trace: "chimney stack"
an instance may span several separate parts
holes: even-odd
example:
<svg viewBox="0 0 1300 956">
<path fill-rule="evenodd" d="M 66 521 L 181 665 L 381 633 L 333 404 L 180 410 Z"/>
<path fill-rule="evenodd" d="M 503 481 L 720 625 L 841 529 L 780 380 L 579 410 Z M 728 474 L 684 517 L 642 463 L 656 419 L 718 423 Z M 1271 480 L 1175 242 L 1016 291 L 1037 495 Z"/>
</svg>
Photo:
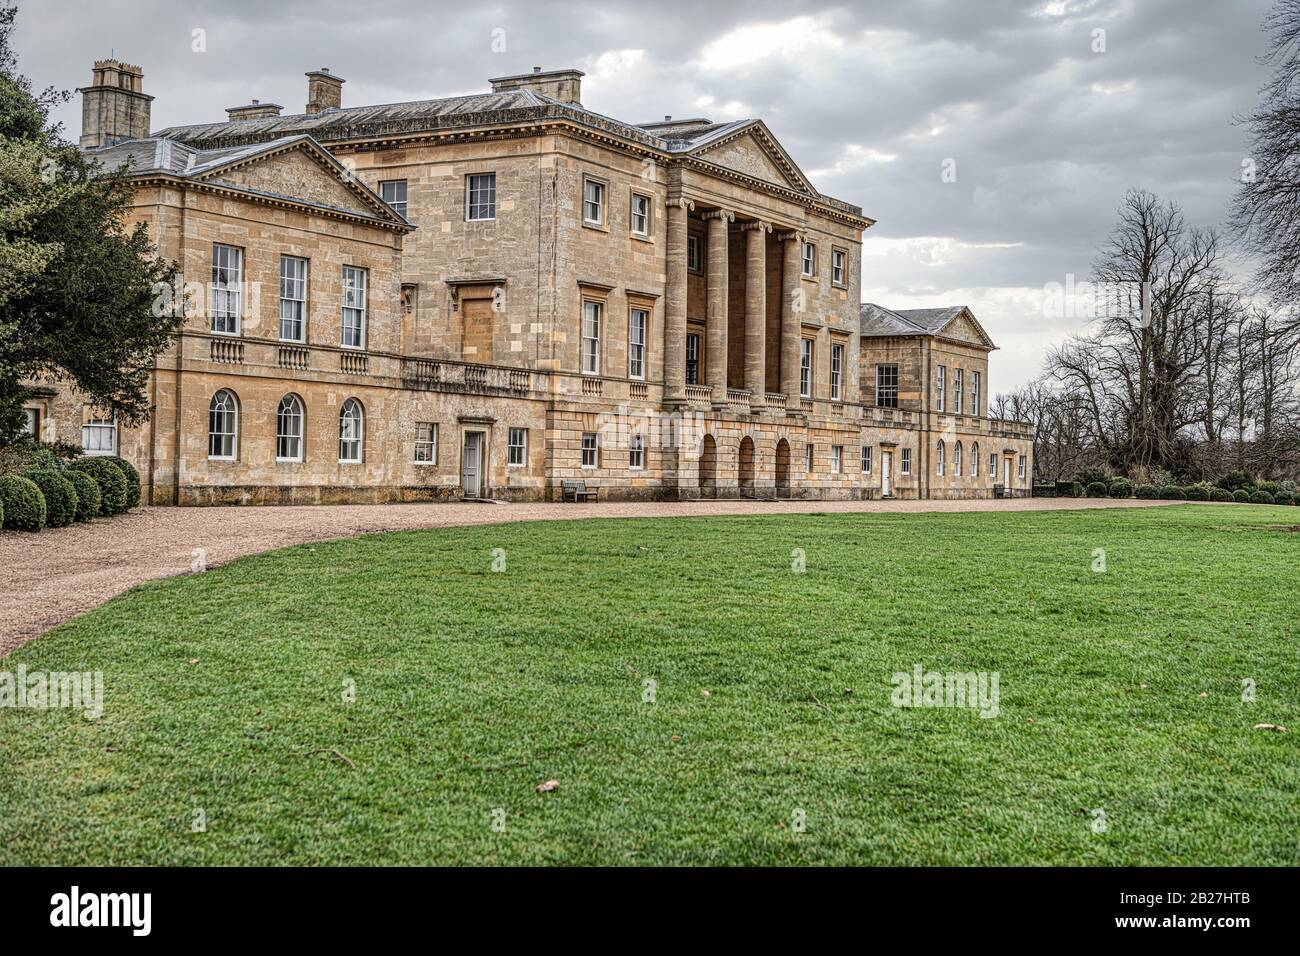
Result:
<svg viewBox="0 0 1300 956">
<path fill-rule="evenodd" d="M 305 73 L 309 80 L 308 91 L 308 100 L 305 111 L 308 115 L 321 113 L 326 109 L 341 109 L 341 88 L 344 80 L 330 73 L 328 67 L 323 67 L 319 70 Z"/>
<path fill-rule="evenodd" d="M 541 67 L 534 67 L 531 73 L 495 78 L 489 80 L 493 92 L 506 92 L 519 89 L 526 89 L 569 104 L 581 105 L 581 79 L 585 74 L 581 71 L 572 69 L 542 72 Z"/>
<path fill-rule="evenodd" d="M 93 66 L 91 85 L 77 90 L 82 96 L 83 108 L 82 131 L 78 145 L 85 149 L 111 145 L 125 140 L 146 138 L 149 134 L 152 96 L 142 93 L 143 72 L 139 66 L 122 63 L 115 59 L 97 60 Z"/>
<path fill-rule="evenodd" d="M 258 99 L 253 99 L 249 105 L 229 108 L 226 111 L 228 115 L 229 121 L 245 120 L 279 116 L 283 107 L 273 103 L 262 104 Z"/>
</svg>

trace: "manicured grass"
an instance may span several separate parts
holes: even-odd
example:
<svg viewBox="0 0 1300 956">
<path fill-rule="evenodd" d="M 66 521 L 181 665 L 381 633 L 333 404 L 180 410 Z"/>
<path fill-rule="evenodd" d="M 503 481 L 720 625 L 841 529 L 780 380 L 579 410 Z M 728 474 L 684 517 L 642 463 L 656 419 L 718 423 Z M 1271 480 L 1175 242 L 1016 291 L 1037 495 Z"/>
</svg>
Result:
<svg viewBox="0 0 1300 956">
<path fill-rule="evenodd" d="M 566 522 L 394 534 L 283 550 L 202 574 L 149 584 L 38 640 L 0 664 L 0 670 L 104 671 L 105 714 L 95 722 L 71 711 L 0 709 L 0 862 L 31 864 L 391 863 L 1296 864 L 1300 859 L 1300 608 L 1295 597 L 1300 534 L 1267 527 L 1298 523 L 1300 509 L 1185 505 L 1158 509 L 1037 513 L 861 515 Z M 929 670 L 998 672 L 1001 714 L 986 720 L 972 710 L 891 707 L 891 676 L 920 664 Z M 791 571 L 794 548 L 806 551 L 806 573 Z M 203 809 L 207 832 L 191 833 L 193 811 Z M 1255 681 L 1257 701 L 1242 702 L 1244 678 Z M 1106 571 L 1092 571 L 1095 548 L 1106 549 Z M 494 548 L 505 549 L 506 570 L 491 570 Z M 1288 733 L 1251 729 L 1260 721 L 1288 726 Z M 345 681 L 356 681 L 355 703 L 343 702 Z"/>
</svg>

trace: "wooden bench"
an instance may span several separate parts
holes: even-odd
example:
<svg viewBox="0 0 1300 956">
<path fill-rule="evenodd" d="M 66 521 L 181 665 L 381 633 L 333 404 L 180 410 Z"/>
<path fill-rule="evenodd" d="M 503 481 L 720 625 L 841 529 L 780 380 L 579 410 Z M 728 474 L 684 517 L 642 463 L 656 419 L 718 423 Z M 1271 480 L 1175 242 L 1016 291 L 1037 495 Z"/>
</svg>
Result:
<svg viewBox="0 0 1300 956">
<path fill-rule="evenodd" d="M 584 501 L 596 501 L 598 497 L 598 489 L 588 489 L 585 482 L 580 480 L 576 481 L 563 480 L 562 484 L 562 502 L 572 501 L 578 503 Z"/>
</svg>

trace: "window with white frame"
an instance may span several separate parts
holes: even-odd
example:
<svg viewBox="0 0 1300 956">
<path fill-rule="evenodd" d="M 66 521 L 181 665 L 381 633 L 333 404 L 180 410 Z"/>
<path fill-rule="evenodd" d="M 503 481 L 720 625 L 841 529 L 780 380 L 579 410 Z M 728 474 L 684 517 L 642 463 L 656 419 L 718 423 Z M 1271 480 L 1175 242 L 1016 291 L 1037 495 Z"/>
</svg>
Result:
<svg viewBox="0 0 1300 956">
<path fill-rule="evenodd" d="M 839 344 L 832 344 L 831 351 L 830 385 L 831 389 L 831 400 L 840 401 L 842 397 L 842 375 L 844 351 L 844 346 Z"/>
<path fill-rule="evenodd" d="M 211 299 L 211 331 L 223 334 L 238 334 L 240 330 L 242 287 L 242 272 L 243 252 L 241 248 L 214 243 L 213 250 Z"/>
<path fill-rule="evenodd" d="M 872 447 L 864 444 L 861 448 L 861 469 L 864 474 L 869 474 L 872 470 Z"/>
<path fill-rule="evenodd" d="M 955 414 L 959 415 L 963 414 L 964 389 L 964 371 L 960 368 L 954 368 L 954 408 Z"/>
<path fill-rule="evenodd" d="M 584 179 L 583 217 L 586 224 L 593 225 L 604 225 L 605 219 L 605 201 L 606 185 L 601 181 L 589 179 Z"/>
<path fill-rule="evenodd" d="M 364 435 L 364 412 L 360 403 L 355 399 L 347 399 L 341 407 L 339 423 L 339 463 L 360 463 L 363 459 Z"/>
<path fill-rule="evenodd" d="M 1027 455 L 1020 455 L 1018 462 L 1018 478 L 1022 480 L 1026 478 L 1027 468 Z"/>
<path fill-rule="evenodd" d="M 644 379 L 646 375 L 645 361 L 648 326 L 648 310 L 633 307 L 630 311 L 628 345 L 628 377 L 634 379 Z"/>
<path fill-rule="evenodd" d="M 644 469 L 645 460 L 644 439 L 640 433 L 635 433 L 630 436 L 629 443 L 629 469 Z"/>
<path fill-rule="evenodd" d="M 997 478 L 997 453 L 990 453 L 989 460 L 989 475 L 995 479 Z"/>
<path fill-rule="evenodd" d="M 876 406 L 896 408 L 898 404 L 898 370 L 896 364 L 876 365 Z"/>
<path fill-rule="evenodd" d="M 651 230 L 651 197 L 636 193 L 631 193 L 631 230 L 636 236 L 649 237 Z"/>
<path fill-rule="evenodd" d="M 508 433 L 508 466 L 522 466 L 526 464 L 527 458 L 527 429 L 511 427 Z"/>
<path fill-rule="evenodd" d="M 841 473 L 842 465 L 842 459 L 843 447 L 836 445 L 831 447 L 831 474 L 837 474 Z"/>
<path fill-rule="evenodd" d="M 417 422 L 414 449 L 414 463 L 419 464 L 437 464 L 438 458 L 438 427 L 437 423 L 425 422 Z"/>
<path fill-rule="evenodd" d="M 963 467 L 963 450 L 962 443 L 959 441 L 955 443 L 953 459 L 954 471 L 954 475 L 958 477 L 962 477 Z"/>
<path fill-rule="evenodd" d="M 210 403 L 208 458 L 218 460 L 235 460 L 237 452 L 238 412 L 237 401 L 233 393 L 226 389 L 221 389 L 215 393 Z"/>
<path fill-rule="evenodd" d="M 381 199 L 405 219 L 407 212 L 407 180 L 392 180 L 379 182 Z"/>
<path fill-rule="evenodd" d="M 837 249 L 833 249 L 832 254 L 832 282 L 837 285 L 845 285 L 847 280 L 846 269 L 847 256 L 844 250 Z"/>
<path fill-rule="evenodd" d="M 279 334 L 281 341 L 302 342 L 305 336 L 305 322 L 307 311 L 308 261 L 302 257 L 282 256 L 280 262 L 280 325 Z"/>
<path fill-rule="evenodd" d="M 980 471 L 980 454 L 978 442 L 973 442 L 971 452 L 971 473 L 972 477 L 979 477 Z"/>
<path fill-rule="evenodd" d="M 467 174 L 466 181 L 466 221 L 495 220 L 496 198 L 496 173 Z"/>
<path fill-rule="evenodd" d="M 583 304 L 583 313 L 581 335 L 581 371 L 585 374 L 600 374 L 600 337 L 603 303 L 586 299 Z"/>
<path fill-rule="evenodd" d="M 598 435 L 594 432 L 584 432 L 581 437 L 581 467 L 593 469 L 599 466 L 599 456 Z"/>
<path fill-rule="evenodd" d="M 813 277 L 815 274 L 816 256 L 816 247 L 814 243 L 810 242 L 803 242 L 801 245 L 801 272 L 803 277 Z"/>
<path fill-rule="evenodd" d="M 342 306 L 342 325 L 341 344 L 346 347 L 363 348 L 365 343 L 368 274 L 367 269 L 345 265 L 342 270 L 343 293 Z"/>
<path fill-rule="evenodd" d="M 86 456 L 102 456 L 115 455 L 117 451 L 117 430 L 115 412 L 104 413 L 93 409 L 87 409 L 82 431 L 82 450 Z"/>
<path fill-rule="evenodd" d="M 900 473 L 903 475 L 911 475 L 911 448 L 904 448 L 900 450 Z"/>
<path fill-rule="evenodd" d="M 687 263 L 688 271 L 696 273 L 703 273 L 702 252 L 700 238 L 697 234 L 689 234 L 687 240 Z"/>
<path fill-rule="evenodd" d="M 304 416 L 302 403 L 298 397 L 289 393 L 282 398 L 277 409 L 276 428 L 276 460 L 283 462 L 299 462 L 303 460 L 303 430 Z"/>
<path fill-rule="evenodd" d="M 945 462 L 946 448 L 943 440 L 939 440 L 937 444 L 936 453 L 936 475 L 941 476 L 945 475 Z"/>
<path fill-rule="evenodd" d="M 809 339 L 800 339 L 800 357 L 799 380 L 800 396 L 804 398 L 811 398 L 812 393 L 813 357 L 814 342 Z"/>
<path fill-rule="evenodd" d="M 805 473 L 811 474 L 813 470 L 814 466 L 815 448 L 813 443 L 810 442 L 805 444 L 804 455 L 804 467 Z"/>
<path fill-rule="evenodd" d="M 973 371 L 972 376 L 971 403 L 971 414 L 975 416 L 980 416 L 980 409 L 981 373 L 978 371 Z"/>
<path fill-rule="evenodd" d="M 936 371 L 936 409 L 939 413 L 945 411 L 946 370 L 945 366 L 939 365 Z"/>
</svg>

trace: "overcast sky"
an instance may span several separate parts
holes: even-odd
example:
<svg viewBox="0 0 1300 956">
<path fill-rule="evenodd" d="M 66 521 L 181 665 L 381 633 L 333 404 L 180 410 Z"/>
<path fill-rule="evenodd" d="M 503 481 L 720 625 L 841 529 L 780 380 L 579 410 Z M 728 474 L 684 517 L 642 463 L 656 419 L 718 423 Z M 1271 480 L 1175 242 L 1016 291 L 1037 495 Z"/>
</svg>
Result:
<svg viewBox="0 0 1300 956">
<path fill-rule="evenodd" d="M 455 3 L 421 0 L 19 0 L 19 64 L 36 85 L 70 89 L 89 82 L 91 61 L 111 55 L 144 67 L 146 92 L 154 95 L 153 127 L 225 119 L 224 109 L 257 98 L 299 113 L 305 104 L 306 70 L 327 66 L 345 79 L 344 106 L 399 101 L 486 90 L 489 77 L 542 68 L 582 68 L 586 106 L 633 123 L 671 116 L 762 117 L 821 192 L 858 204 L 877 222 L 864 236 L 863 298 L 892 308 L 968 304 L 1003 350 L 993 356 L 992 390 L 1013 388 L 1038 374 L 1044 349 L 1078 327 L 1076 320 L 1043 317 L 1044 286 L 1085 275 L 1126 188 L 1143 186 L 1181 203 L 1194 224 L 1220 223 L 1246 153 L 1246 134 L 1231 121 L 1251 108 L 1266 74 L 1256 60 L 1267 42 L 1259 27 L 1270 0 L 890 0 L 837 5 L 783 0 L 544 3 Z M 74 138 L 80 129 L 80 106 L 74 102 L 57 113 Z M 957 176 L 944 182 L 945 160 Z"/>
</svg>

